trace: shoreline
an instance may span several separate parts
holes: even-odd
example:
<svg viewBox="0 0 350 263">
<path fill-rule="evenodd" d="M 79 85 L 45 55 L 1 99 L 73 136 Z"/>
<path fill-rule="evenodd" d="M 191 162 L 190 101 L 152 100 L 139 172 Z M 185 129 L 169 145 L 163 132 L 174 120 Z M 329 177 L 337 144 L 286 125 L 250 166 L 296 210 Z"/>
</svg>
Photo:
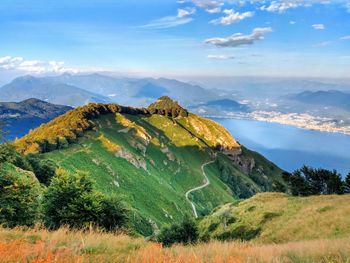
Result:
<svg viewBox="0 0 350 263">
<path fill-rule="evenodd" d="M 237 115 L 233 116 L 221 115 L 202 115 L 203 117 L 213 119 L 228 119 L 257 121 L 262 122 L 271 123 L 275 123 L 289 126 L 305 130 L 322 132 L 327 133 L 332 133 L 350 136 L 350 126 L 348 126 L 344 129 L 340 127 L 322 127 L 322 124 L 316 125 L 318 124 L 314 124 L 313 127 L 309 127 L 303 123 L 298 123 L 291 121 L 281 121 L 273 119 L 263 118 L 254 117 L 245 115 Z"/>
</svg>

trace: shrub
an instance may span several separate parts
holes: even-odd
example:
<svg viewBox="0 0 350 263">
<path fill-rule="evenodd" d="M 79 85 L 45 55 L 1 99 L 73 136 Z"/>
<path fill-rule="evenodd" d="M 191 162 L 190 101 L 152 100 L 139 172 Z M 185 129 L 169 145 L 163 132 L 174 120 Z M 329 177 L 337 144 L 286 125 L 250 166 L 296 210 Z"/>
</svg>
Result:
<svg viewBox="0 0 350 263">
<path fill-rule="evenodd" d="M 98 225 L 102 227 L 108 231 L 113 231 L 123 226 L 126 226 L 128 222 L 128 215 L 129 211 L 126 206 L 118 197 L 114 196 L 110 197 L 108 197 L 103 199 L 101 202 L 101 213 L 99 217 L 98 224 Z"/>
<path fill-rule="evenodd" d="M 32 169 L 39 181 L 47 186 L 49 185 L 51 179 L 55 174 L 56 169 L 56 165 L 52 160 L 42 159 L 37 155 L 29 154 L 26 158 Z"/>
<path fill-rule="evenodd" d="M 40 184 L 36 178 L 32 173 L 21 170 L 8 163 L 0 163 L 0 224 L 10 227 L 21 226 L 30 226 L 35 224 L 40 215 L 40 202 L 42 191 Z"/>
<path fill-rule="evenodd" d="M 31 170 L 31 166 L 30 165 L 24 157 L 17 152 L 15 147 L 13 144 L 9 143 L 5 143 L 0 145 L 0 163 L 6 163 L 4 162 L 10 163 L 22 169 L 27 170 Z"/>
<path fill-rule="evenodd" d="M 73 228 L 84 228 L 92 225 L 102 227 L 108 230 L 113 230 L 122 226 L 126 223 L 127 215 L 127 211 L 122 204 L 116 197 L 106 198 L 94 189 L 94 184 L 87 174 L 79 172 L 72 174 L 62 170 L 58 170 L 57 175 L 52 178 L 51 183 L 44 197 L 44 223 L 49 228 L 56 229 L 63 225 L 67 225 Z"/>
<path fill-rule="evenodd" d="M 196 243 L 197 242 L 199 237 L 198 228 L 196 222 L 188 216 L 185 216 L 184 220 L 179 224 L 174 224 L 169 227 L 164 227 L 161 231 L 157 238 L 157 240 L 163 244 L 165 246 L 170 246 L 173 244 L 180 243 L 185 245 L 190 244 Z"/>
<path fill-rule="evenodd" d="M 80 228 L 85 227 L 92 223 L 97 221 L 99 215 L 101 210 L 100 201 L 101 203 L 102 195 L 93 190 L 93 184 L 86 174 L 82 173 L 72 174 L 59 170 L 58 174 L 53 178 L 44 197 L 44 222 L 47 227 L 56 229 L 63 225 L 68 225 L 75 228 Z"/>
<path fill-rule="evenodd" d="M 50 179 L 55 175 L 56 165 L 52 160 L 43 159 L 37 154 L 31 154 L 24 156 L 17 152 L 15 146 L 10 143 L 5 143 L 0 146 L 0 164 L 5 162 L 10 163 L 19 168 L 25 170 L 34 172 L 35 176 L 38 178 L 39 182 L 49 186 Z"/>
</svg>

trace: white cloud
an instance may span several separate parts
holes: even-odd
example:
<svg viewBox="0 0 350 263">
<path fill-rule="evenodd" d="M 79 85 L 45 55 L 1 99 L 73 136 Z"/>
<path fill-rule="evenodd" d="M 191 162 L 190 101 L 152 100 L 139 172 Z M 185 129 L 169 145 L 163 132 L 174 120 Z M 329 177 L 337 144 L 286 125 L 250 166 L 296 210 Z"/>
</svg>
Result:
<svg viewBox="0 0 350 263">
<path fill-rule="evenodd" d="M 246 18 L 254 16 L 254 12 L 243 12 L 245 13 L 234 12 L 233 9 L 225 9 L 223 12 L 226 16 L 221 17 L 217 19 L 211 21 L 209 22 L 213 24 L 230 25 L 236 23 L 245 19 Z"/>
<path fill-rule="evenodd" d="M 324 30 L 325 28 L 324 24 L 313 24 L 312 27 L 316 30 Z"/>
<path fill-rule="evenodd" d="M 208 55 L 207 57 L 208 59 L 219 60 L 228 60 L 235 59 L 235 57 L 230 55 Z"/>
<path fill-rule="evenodd" d="M 294 21 L 290 21 L 289 24 L 291 25 L 295 25 L 297 23 Z"/>
<path fill-rule="evenodd" d="M 298 1 L 273 1 L 268 5 L 264 5 L 259 9 L 261 10 L 271 12 L 275 12 L 282 13 L 292 8 L 296 8 L 300 6 L 300 2 L 299 4 Z"/>
<path fill-rule="evenodd" d="M 235 47 L 243 45 L 250 45 L 254 43 L 255 41 L 264 39 L 264 35 L 267 33 L 272 32 L 272 28 L 268 27 L 264 27 L 266 28 L 255 28 L 251 34 L 247 35 L 243 35 L 242 33 L 238 33 L 234 34 L 233 35 L 226 38 L 213 38 L 205 40 L 205 43 L 210 44 L 212 44 L 218 47 Z"/>
<path fill-rule="evenodd" d="M 350 35 L 342 37 L 341 36 L 340 40 L 350 40 Z"/>
<path fill-rule="evenodd" d="M 310 7 L 317 4 L 328 5 L 332 4 L 336 4 L 345 7 L 350 14 L 350 4 L 349 0 L 178 0 L 177 2 L 182 4 L 187 3 L 191 3 L 200 8 L 204 9 L 210 13 L 219 13 L 224 5 L 234 5 L 240 7 L 246 4 L 255 5 L 256 9 L 269 12 L 282 13 L 286 12 L 290 9 L 294 9 L 300 7 Z"/>
<path fill-rule="evenodd" d="M 196 9 L 194 8 L 185 8 L 183 9 L 178 9 L 177 12 L 178 10 L 178 15 L 176 15 L 180 18 L 186 17 L 196 13 Z"/>
<path fill-rule="evenodd" d="M 168 28 L 175 27 L 189 23 L 193 21 L 193 18 L 189 17 L 169 16 L 154 20 L 149 23 L 145 25 L 141 26 L 141 28 L 154 29 L 164 29 Z"/>
<path fill-rule="evenodd" d="M 195 5 L 197 7 L 205 10 L 209 13 L 217 13 L 221 12 L 221 9 L 225 2 L 225 0 L 181 0 L 183 1 L 178 1 L 178 3 L 191 3 Z"/>
<path fill-rule="evenodd" d="M 0 69 L 7 70 L 19 71 L 29 73 L 35 74 L 52 73 L 62 73 L 66 72 L 77 73 L 78 70 L 70 68 L 64 67 L 64 62 L 53 61 L 45 62 L 47 61 L 31 60 L 27 60 L 21 57 L 4 56 L 6 57 L 0 57 Z"/>
</svg>

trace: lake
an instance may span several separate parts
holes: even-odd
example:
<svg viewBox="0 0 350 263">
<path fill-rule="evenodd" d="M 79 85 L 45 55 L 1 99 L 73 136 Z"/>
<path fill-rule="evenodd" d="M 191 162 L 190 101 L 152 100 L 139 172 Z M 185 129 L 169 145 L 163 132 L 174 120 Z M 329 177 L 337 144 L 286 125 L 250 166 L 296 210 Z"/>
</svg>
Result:
<svg viewBox="0 0 350 263">
<path fill-rule="evenodd" d="M 256 121 L 252 120 L 243 120 L 214 118 L 216 122 L 220 123 L 228 129 L 235 139 L 248 148 L 258 152 L 285 170 L 290 171 L 300 168 L 303 164 L 317 168 L 335 169 L 344 175 L 350 172 L 350 136 L 336 133 L 330 133 L 301 129 L 296 127 L 274 123 Z"/>
</svg>

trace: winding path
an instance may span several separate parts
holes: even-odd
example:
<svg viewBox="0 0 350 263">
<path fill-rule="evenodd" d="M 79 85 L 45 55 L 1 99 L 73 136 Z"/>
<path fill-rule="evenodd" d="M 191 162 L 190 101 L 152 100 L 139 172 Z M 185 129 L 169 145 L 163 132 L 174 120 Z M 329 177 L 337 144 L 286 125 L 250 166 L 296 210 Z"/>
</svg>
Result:
<svg viewBox="0 0 350 263">
<path fill-rule="evenodd" d="M 210 161 L 206 163 L 204 163 L 201 167 L 202 172 L 205 179 L 205 183 L 203 185 L 193 188 L 186 192 L 185 196 L 189 203 L 191 204 L 193 212 L 196 218 L 198 218 L 197 210 L 196 209 L 195 205 L 189 198 L 189 194 L 193 193 L 194 192 L 202 189 L 210 185 L 210 183 L 209 179 L 206 174 L 204 170 L 204 168 L 205 166 L 215 162 L 215 159 L 214 161 Z"/>
</svg>

